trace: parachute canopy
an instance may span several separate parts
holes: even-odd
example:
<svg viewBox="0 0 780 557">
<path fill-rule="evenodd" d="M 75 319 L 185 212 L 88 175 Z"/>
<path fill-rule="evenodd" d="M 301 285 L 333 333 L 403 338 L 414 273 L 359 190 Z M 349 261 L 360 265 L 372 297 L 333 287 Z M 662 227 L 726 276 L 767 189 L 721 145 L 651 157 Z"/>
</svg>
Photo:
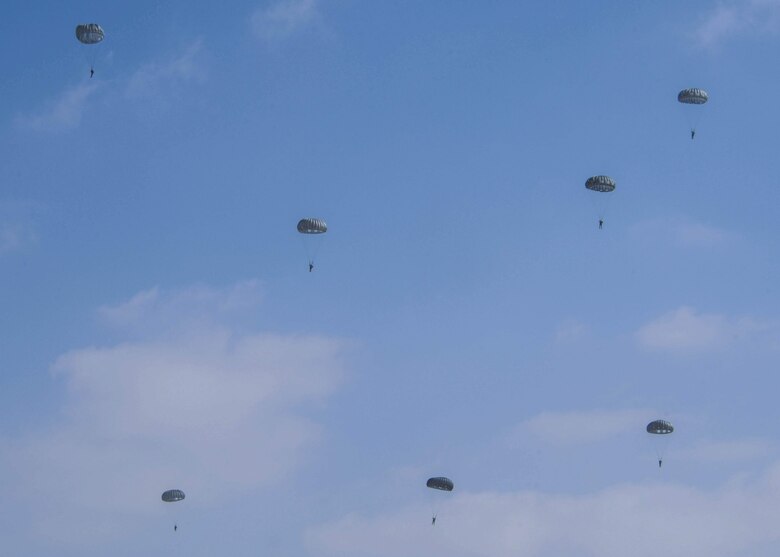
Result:
<svg viewBox="0 0 780 557">
<path fill-rule="evenodd" d="M 183 491 L 176 489 L 168 490 L 163 493 L 161 497 L 162 501 L 171 503 L 172 502 L 177 502 L 185 499 L 185 495 Z"/>
<path fill-rule="evenodd" d="M 611 177 L 603 175 L 599 175 L 597 176 L 592 176 L 586 180 L 585 187 L 590 190 L 598 192 L 613 192 L 616 186 L 616 182 Z"/>
<path fill-rule="evenodd" d="M 100 43 L 104 38 L 104 32 L 100 25 L 95 23 L 91 23 L 87 24 L 78 24 L 75 31 L 77 39 L 82 43 L 87 45 Z"/>
<path fill-rule="evenodd" d="M 685 104 L 689 104 L 700 105 L 706 103 L 708 100 L 708 94 L 705 90 L 697 88 L 688 88 L 690 89 L 685 89 L 679 92 L 677 97 L 679 102 Z"/>
<path fill-rule="evenodd" d="M 452 491 L 454 488 L 454 483 L 449 479 L 445 477 L 433 477 L 427 480 L 426 485 L 429 488 L 445 491 Z"/>
<path fill-rule="evenodd" d="M 305 218 L 298 221 L 297 228 L 298 232 L 305 234 L 322 234 L 327 232 L 327 225 L 324 220 L 316 218 Z"/>
<path fill-rule="evenodd" d="M 665 420 L 656 420 L 649 423 L 646 428 L 647 433 L 662 435 L 673 433 L 674 429 L 673 425 L 669 422 Z"/>
</svg>

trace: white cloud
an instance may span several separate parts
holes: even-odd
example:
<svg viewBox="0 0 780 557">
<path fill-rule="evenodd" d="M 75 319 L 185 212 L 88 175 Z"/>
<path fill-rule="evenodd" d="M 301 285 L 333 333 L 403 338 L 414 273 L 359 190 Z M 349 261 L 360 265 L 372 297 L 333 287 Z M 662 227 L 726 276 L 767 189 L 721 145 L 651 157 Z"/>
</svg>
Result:
<svg viewBox="0 0 780 557">
<path fill-rule="evenodd" d="M 776 525 L 780 517 L 780 507 L 776 503 L 780 490 L 780 467 L 773 467 L 761 478 L 749 482 L 733 481 L 712 490 L 701 490 L 673 484 L 652 483 L 619 485 L 595 493 L 578 496 L 553 494 L 530 491 L 510 493 L 457 493 L 439 509 L 436 528 L 431 528 L 426 506 L 412 506 L 377 517 L 350 515 L 308 531 L 307 542 L 311 555 L 331 556 L 392 557 L 442 556 L 455 557 L 514 557 L 518 555 L 541 557 L 580 555 L 606 557 L 623 557 L 628 554 L 638 557 L 729 557 L 739 554 L 762 556 L 776 555 L 780 534 Z"/>
<path fill-rule="evenodd" d="M 676 232 L 681 245 L 687 247 L 708 247 L 722 245 L 730 239 L 731 235 L 720 229 L 707 225 L 696 223 L 682 223 Z"/>
<path fill-rule="evenodd" d="M 704 17 L 694 33 L 694 38 L 697 44 L 705 48 L 715 46 L 730 38 L 742 35 L 748 35 L 753 37 L 780 32 L 780 0 L 741 0 L 727 3 L 719 3 L 708 13 Z"/>
<path fill-rule="evenodd" d="M 35 242 L 37 237 L 33 229 L 28 225 L 17 223 L 0 223 L 0 255 L 22 249 L 26 246 Z"/>
<path fill-rule="evenodd" d="M 0 202 L 0 255 L 22 250 L 38 241 L 38 236 L 34 222 L 36 214 L 39 209 L 36 205 L 22 201 Z"/>
<path fill-rule="evenodd" d="M 577 412 L 544 412 L 521 423 L 511 435 L 515 439 L 529 434 L 549 444 L 567 446 L 589 444 L 602 441 L 633 430 L 644 427 L 649 413 L 645 410 L 626 410 L 610 411 L 597 410 Z"/>
<path fill-rule="evenodd" d="M 641 327 L 635 335 L 640 345 L 653 350 L 681 352 L 697 352 L 720 349 L 748 337 L 764 328 L 751 318 L 731 318 L 718 314 L 706 314 L 698 313 L 692 308 L 683 306 L 656 319 Z"/>
<path fill-rule="evenodd" d="M 696 31 L 697 42 L 703 46 L 712 46 L 727 37 L 735 34 L 741 31 L 747 26 L 747 22 L 741 10 L 734 6 L 725 6 L 721 4 L 716 7 L 704 20 Z"/>
<path fill-rule="evenodd" d="M 282 0 L 272 5 L 257 9 L 250 18 L 251 27 L 256 36 L 268 42 L 285 38 L 305 27 L 317 22 L 320 20 L 319 4 L 318 0 Z"/>
<path fill-rule="evenodd" d="M 127 99 L 136 101 L 163 100 L 180 94 L 184 86 L 205 81 L 207 76 L 203 41 L 199 39 L 190 44 L 181 51 L 160 60 L 144 64 L 127 78 L 111 81 L 89 80 L 67 89 L 56 99 L 30 114 L 19 115 L 14 119 L 17 128 L 38 132 L 59 132 L 72 130 L 78 128 L 85 110 L 98 99 L 109 105 L 119 100 Z"/>
<path fill-rule="evenodd" d="M 575 319 L 569 319 L 561 323 L 555 332 L 555 341 L 562 344 L 571 343 L 583 338 L 588 334 L 589 330 L 585 324 Z"/>
<path fill-rule="evenodd" d="M 297 467 L 321 436 L 321 427 L 310 417 L 312 410 L 327 399 L 342 381 L 344 342 L 316 335 L 287 335 L 239 332 L 228 323 L 219 322 L 225 308 L 255 304 L 258 296 L 251 282 L 222 290 L 197 288 L 167 295 L 153 289 L 113 308 L 102 308 L 101 313 L 138 331 L 160 319 L 169 325 L 165 334 L 157 334 L 159 324 L 150 328 L 147 337 L 110 346 L 76 349 L 61 356 L 54 365 L 55 377 L 65 382 L 67 393 L 61 420 L 44 430 L 28 432 L 17 439 L 0 442 L 0 474 L 8 484 L 3 501 L 30 515 L 29 532 L 14 535 L 42 535 L 53 543 L 84 544 L 82 524 L 96 525 L 90 541 L 113 537 L 120 528 L 132 531 L 133 520 L 160 511 L 149 502 L 157 500 L 162 490 L 178 485 L 196 493 L 200 505 L 207 505 L 247 489 L 260 488 L 279 481 Z M 200 318 L 193 324 L 190 311 L 182 311 L 180 321 L 175 319 L 176 309 L 197 298 Z"/>
<path fill-rule="evenodd" d="M 71 130 L 77 127 L 80 123 L 88 101 L 99 88 L 98 81 L 89 81 L 67 89 L 56 99 L 48 103 L 36 113 L 17 116 L 15 121 L 16 125 L 20 128 L 38 132 L 54 132 Z"/>
<path fill-rule="evenodd" d="M 763 458 L 775 453 L 775 445 L 766 439 L 745 439 L 743 440 L 719 441 L 703 441 L 689 448 L 675 450 L 675 459 L 712 463 L 732 463 L 749 461 Z"/>
<path fill-rule="evenodd" d="M 146 99 L 158 97 L 163 93 L 186 83 L 202 83 L 206 78 L 207 74 L 204 59 L 203 41 L 199 39 L 190 44 L 181 52 L 162 60 L 144 64 L 131 75 L 125 87 L 125 95 L 131 99 Z"/>
<path fill-rule="evenodd" d="M 633 226 L 633 232 L 642 238 L 651 239 L 654 244 L 661 242 L 670 244 L 678 248 L 690 249 L 715 248 L 727 246 L 735 241 L 737 237 L 734 233 L 708 224 L 693 222 L 689 220 L 670 218 L 643 221 Z"/>
<path fill-rule="evenodd" d="M 162 293 L 158 287 L 140 292 L 127 301 L 119 304 L 101 306 L 98 310 L 98 315 L 107 323 L 115 327 L 139 331 L 146 334 L 152 332 L 161 334 L 170 329 L 176 329 L 186 323 L 187 327 L 192 328 L 199 322 L 204 320 L 207 324 L 217 316 L 224 317 L 258 305 L 262 300 L 262 291 L 258 282 L 254 280 L 237 283 L 229 288 L 218 290 L 202 285 L 196 285 L 170 293 Z M 152 314 L 155 319 L 149 319 Z"/>
</svg>

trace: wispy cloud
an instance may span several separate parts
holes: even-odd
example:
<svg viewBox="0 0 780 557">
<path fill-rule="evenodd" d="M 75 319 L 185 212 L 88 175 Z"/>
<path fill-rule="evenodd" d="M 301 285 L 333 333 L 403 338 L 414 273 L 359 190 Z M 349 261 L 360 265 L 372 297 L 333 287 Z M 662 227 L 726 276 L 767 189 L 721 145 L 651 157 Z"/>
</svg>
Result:
<svg viewBox="0 0 780 557">
<path fill-rule="evenodd" d="M 132 328 L 135 336 L 148 324 L 147 335 L 110 346 L 75 349 L 59 357 L 54 365 L 55 376 L 68 387 L 62 420 L 41 431 L 30 431 L 14 441 L 0 441 L 0 473 L 13 486 L 4 490 L 4 501 L 28 515 L 30 531 L 17 533 L 13 546 L 23 547 L 24 536 L 44 532 L 52 543 L 84 544 L 83 524 L 98 524 L 93 535 L 111 539 L 121 527 L 126 533 L 156 509 L 148 504 L 174 483 L 197 492 L 200 505 L 280 481 L 307 458 L 307 451 L 321 438 L 321 426 L 311 418 L 311 406 L 328 398 L 342 382 L 344 342 L 318 335 L 283 335 L 266 332 L 242 332 L 225 313 L 226 308 L 255 306 L 258 297 L 252 282 L 225 289 L 196 288 L 167 294 L 154 290 L 136 296 L 124 304 L 100 310 L 105 317 Z M 198 304 L 198 321 L 193 325 L 192 312 L 184 308 L 188 300 Z M 167 331 L 160 331 L 159 320 L 167 324 Z M 111 497 L 105 498 L 105 488 L 110 485 Z M 33 502 L 45 499 L 47 504 L 38 506 Z"/>
<path fill-rule="evenodd" d="M 34 223 L 33 214 L 37 211 L 35 206 L 25 202 L 0 202 L 0 255 L 22 250 L 38 241 L 38 235 Z"/>
<path fill-rule="evenodd" d="M 726 40 L 739 36 L 756 36 L 780 33 L 780 0 L 742 0 L 737 1 L 719 3 L 706 14 L 695 31 L 694 38 L 697 44 L 706 48 L 717 46 Z"/>
<path fill-rule="evenodd" d="M 37 240 L 37 236 L 34 231 L 29 225 L 17 223 L 0 223 L 0 255 L 20 250 L 33 243 Z"/>
<path fill-rule="evenodd" d="M 203 83 L 207 78 L 206 55 L 202 40 L 198 39 L 179 51 L 155 61 L 144 64 L 127 77 L 109 81 L 102 81 L 96 78 L 66 89 L 55 99 L 45 103 L 42 107 L 27 114 L 20 114 L 15 119 L 15 123 L 18 128 L 36 132 L 59 132 L 72 131 L 80 126 L 84 113 L 99 100 L 103 105 L 112 106 L 119 102 L 134 101 L 165 101 L 171 97 L 180 95 L 186 86 L 196 83 Z"/>
<path fill-rule="evenodd" d="M 636 235 L 643 238 L 652 238 L 654 243 L 663 242 L 680 249 L 700 249 L 726 247 L 734 243 L 738 238 L 736 234 L 728 230 L 707 224 L 679 218 L 664 218 L 643 221 L 633 226 L 632 232 Z"/>
<path fill-rule="evenodd" d="M 655 350 L 678 352 L 697 352 L 722 349 L 734 343 L 766 328 L 755 320 L 748 317 L 731 318 L 720 314 L 702 314 L 690 307 L 684 306 L 663 315 L 641 327 L 635 334 L 637 340 L 642 347 Z"/>
<path fill-rule="evenodd" d="M 675 450 L 675 459 L 711 463 L 732 463 L 749 461 L 767 457 L 776 453 L 776 444 L 764 439 L 745 439 L 741 440 L 712 441 L 703 441 L 691 447 Z"/>
<path fill-rule="evenodd" d="M 593 410 L 595 411 L 553 412 L 544 412 L 521 423 L 510 435 L 510 441 L 525 437 L 529 434 L 545 443 L 562 446 L 584 445 L 603 441 L 633 430 L 641 429 L 647 421 L 649 414 L 647 410 Z"/>
<path fill-rule="evenodd" d="M 89 99 L 93 97 L 99 88 L 99 82 L 91 81 L 67 89 L 57 98 L 46 103 L 43 108 L 30 114 L 17 116 L 15 122 L 18 128 L 39 132 L 55 132 L 71 130 L 79 126 L 84 112 L 87 106 Z"/>
<path fill-rule="evenodd" d="M 698 223 L 682 223 L 677 229 L 678 238 L 681 245 L 687 247 L 707 247 L 723 245 L 732 238 L 732 235 L 722 229 Z"/>
<path fill-rule="evenodd" d="M 145 99 L 157 97 L 163 93 L 184 84 L 193 82 L 198 83 L 205 81 L 207 74 L 204 58 L 203 39 L 199 39 L 189 45 L 181 52 L 164 59 L 144 64 L 131 75 L 125 87 L 125 95 L 132 99 Z"/>
<path fill-rule="evenodd" d="M 774 466 L 758 479 L 748 482 L 730 482 L 710 490 L 697 489 L 679 485 L 633 484 L 615 486 L 592 494 L 566 495 L 529 491 L 506 493 L 485 492 L 481 493 L 455 492 L 450 500 L 440 505 L 435 533 L 431 528 L 424 505 L 410 506 L 375 517 L 352 514 L 310 530 L 306 539 L 312 555 L 348 557 L 444 556 L 453 557 L 489 556 L 496 557 L 581 555 L 655 557 L 662 555 L 694 557 L 726 557 L 734 555 L 775 555 L 780 536 L 776 525 L 780 517 L 780 508 L 776 502 L 780 494 L 780 467 Z"/>
<path fill-rule="evenodd" d="M 321 19 L 318 0 L 283 0 L 266 7 L 258 8 L 252 15 L 250 19 L 251 28 L 258 38 L 268 41 L 273 41 L 285 38 L 317 22 Z"/>
<path fill-rule="evenodd" d="M 559 325 L 555 332 L 554 341 L 561 344 L 572 343 L 588 335 L 589 331 L 588 326 L 582 322 L 575 319 L 567 319 Z"/>
<path fill-rule="evenodd" d="M 108 324 L 128 332 L 135 331 L 147 336 L 151 334 L 162 334 L 168 331 L 177 331 L 184 327 L 191 329 L 200 323 L 211 324 L 215 318 L 223 319 L 230 316 L 239 314 L 243 311 L 251 311 L 261 303 L 263 295 L 260 285 L 255 279 L 237 283 L 228 288 L 216 289 L 203 285 L 197 285 L 171 292 L 164 292 L 158 287 L 139 292 L 130 299 L 118 304 L 101 306 L 98 310 L 98 315 Z"/>
</svg>

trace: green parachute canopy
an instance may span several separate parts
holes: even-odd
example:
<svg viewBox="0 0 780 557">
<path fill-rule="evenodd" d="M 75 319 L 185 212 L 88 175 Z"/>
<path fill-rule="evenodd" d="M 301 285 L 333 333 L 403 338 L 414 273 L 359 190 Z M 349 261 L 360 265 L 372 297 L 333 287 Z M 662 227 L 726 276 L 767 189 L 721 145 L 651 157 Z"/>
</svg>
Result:
<svg viewBox="0 0 780 557">
<path fill-rule="evenodd" d="M 598 192 L 606 193 L 614 191 L 616 187 L 616 182 L 611 177 L 604 175 L 591 176 L 586 180 L 585 187 L 590 190 Z"/>
<path fill-rule="evenodd" d="M 443 477 L 432 477 L 427 480 L 426 485 L 429 488 L 444 491 L 452 491 L 454 488 L 454 483 L 449 478 Z"/>
<path fill-rule="evenodd" d="M 80 24 L 76 26 L 75 34 L 77 38 L 81 43 L 89 45 L 100 43 L 104 38 L 104 32 L 100 25 L 95 23 L 91 23 L 87 24 Z"/>
<path fill-rule="evenodd" d="M 670 434 L 674 432 L 674 428 L 672 424 L 668 421 L 659 419 L 651 422 L 647 425 L 646 430 L 649 434 L 662 435 Z"/>
<path fill-rule="evenodd" d="M 183 491 L 176 489 L 168 490 L 163 493 L 161 497 L 163 502 L 171 503 L 181 501 L 185 499 L 185 495 Z"/>
<path fill-rule="evenodd" d="M 707 92 L 705 90 L 697 88 L 682 89 L 678 94 L 678 102 L 685 104 L 701 105 L 706 103 L 709 97 Z"/>
</svg>

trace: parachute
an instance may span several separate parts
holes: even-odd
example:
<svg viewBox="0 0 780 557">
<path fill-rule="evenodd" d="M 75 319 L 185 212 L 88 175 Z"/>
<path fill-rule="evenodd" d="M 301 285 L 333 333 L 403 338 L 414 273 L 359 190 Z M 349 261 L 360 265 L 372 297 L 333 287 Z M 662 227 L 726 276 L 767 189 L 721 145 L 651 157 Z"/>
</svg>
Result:
<svg viewBox="0 0 780 557">
<path fill-rule="evenodd" d="M 89 45 L 100 43 L 104 38 L 104 32 L 100 25 L 95 23 L 91 23 L 87 24 L 80 24 L 76 26 L 75 34 L 77 38 L 81 43 Z"/>
<path fill-rule="evenodd" d="M 163 493 L 161 497 L 162 501 L 169 503 L 177 502 L 181 501 L 185 499 L 185 495 L 183 491 L 176 489 L 168 490 Z"/>
<path fill-rule="evenodd" d="M 429 488 L 444 491 L 452 491 L 454 488 L 454 483 L 449 478 L 443 477 L 432 477 L 427 480 L 426 485 Z"/>
<path fill-rule="evenodd" d="M 688 88 L 690 89 L 685 89 L 679 92 L 677 97 L 679 102 L 685 104 L 701 105 L 706 103 L 709 97 L 707 92 L 705 90 L 697 88 Z"/>
<path fill-rule="evenodd" d="M 654 420 L 647 425 L 646 430 L 648 433 L 658 435 L 666 435 L 670 434 L 674 432 L 674 428 L 672 424 L 665 420 Z"/>
<path fill-rule="evenodd" d="M 668 421 L 659 419 L 651 422 L 646 426 L 647 433 L 651 434 L 658 460 L 659 470 L 662 466 L 664 455 L 669 443 L 669 435 L 674 432 L 674 426 Z"/>
<path fill-rule="evenodd" d="M 616 187 L 616 182 L 611 177 L 604 175 L 600 175 L 596 176 L 592 176 L 586 180 L 585 187 L 590 190 L 597 192 L 608 193 L 614 191 Z"/>
<path fill-rule="evenodd" d="M 426 481 L 426 486 L 432 490 L 430 499 L 432 516 L 431 525 L 435 526 L 438 513 L 438 509 L 445 496 L 446 497 L 450 497 L 439 492 L 451 492 L 454 488 L 454 483 L 449 478 L 443 477 L 431 477 Z"/>
<path fill-rule="evenodd" d="M 299 221 L 297 225 L 297 230 L 302 234 L 322 234 L 327 232 L 327 225 L 324 220 L 316 218 L 304 218 Z"/>
<path fill-rule="evenodd" d="M 679 103 L 686 105 L 685 110 L 690 130 L 692 141 L 696 134 L 696 128 L 702 111 L 696 106 L 705 104 L 709 100 L 709 95 L 705 90 L 697 88 L 690 88 L 679 91 L 677 98 Z"/>
<path fill-rule="evenodd" d="M 183 491 L 178 489 L 171 489 L 173 490 L 168 490 L 162 493 L 161 498 L 164 503 L 176 503 L 185 499 L 185 495 Z M 173 529 L 175 533 L 178 529 L 179 521 L 181 517 L 181 512 L 182 508 L 178 505 L 169 506 L 165 505 L 168 510 L 167 514 L 172 521 L 173 519 L 174 525 Z"/>
<path fill-rule="evenodd" d="M 87 59 L 90 65 L 90 78 L 92 78 L 95 72 L 94 67 L 95 67 L 96 49 L 92 46 L 101 43 L 104 39 L 105 35 L 103 30 L 99 24 L 92 23 L 80 24 L 76 26 L 75 32 L 77 40 L 84 45 L 89 46 L 88 52 Z"/>
<path fill-rule="evenodd" d="M 586 180 L 585 185 L 586 189 L 600 194 L 613 192 L 616 188 L 616 184 L 615 180 L 608 176 L 604 175 L 597 175 L 591 177 Z M 601 195 L 589 195 L 590 200 L 594 207 L 594 209 L 598 214 L 599 229 L 603 225 L 606 215 L 608 203 L 611 197 L 610 195 L 605 196 Z"/>
<path fill-rule="evenodd" d="M 310 273 L 314 267 L 314 260 L 322 244 L 323 235 L 327 232 L 328 228 L 326 223 L 323 219 L 315 218 L 302 218 L 297 225 L 297 231 L 301 234 L 302 242 L 308 258 Z"/>
</svg>

